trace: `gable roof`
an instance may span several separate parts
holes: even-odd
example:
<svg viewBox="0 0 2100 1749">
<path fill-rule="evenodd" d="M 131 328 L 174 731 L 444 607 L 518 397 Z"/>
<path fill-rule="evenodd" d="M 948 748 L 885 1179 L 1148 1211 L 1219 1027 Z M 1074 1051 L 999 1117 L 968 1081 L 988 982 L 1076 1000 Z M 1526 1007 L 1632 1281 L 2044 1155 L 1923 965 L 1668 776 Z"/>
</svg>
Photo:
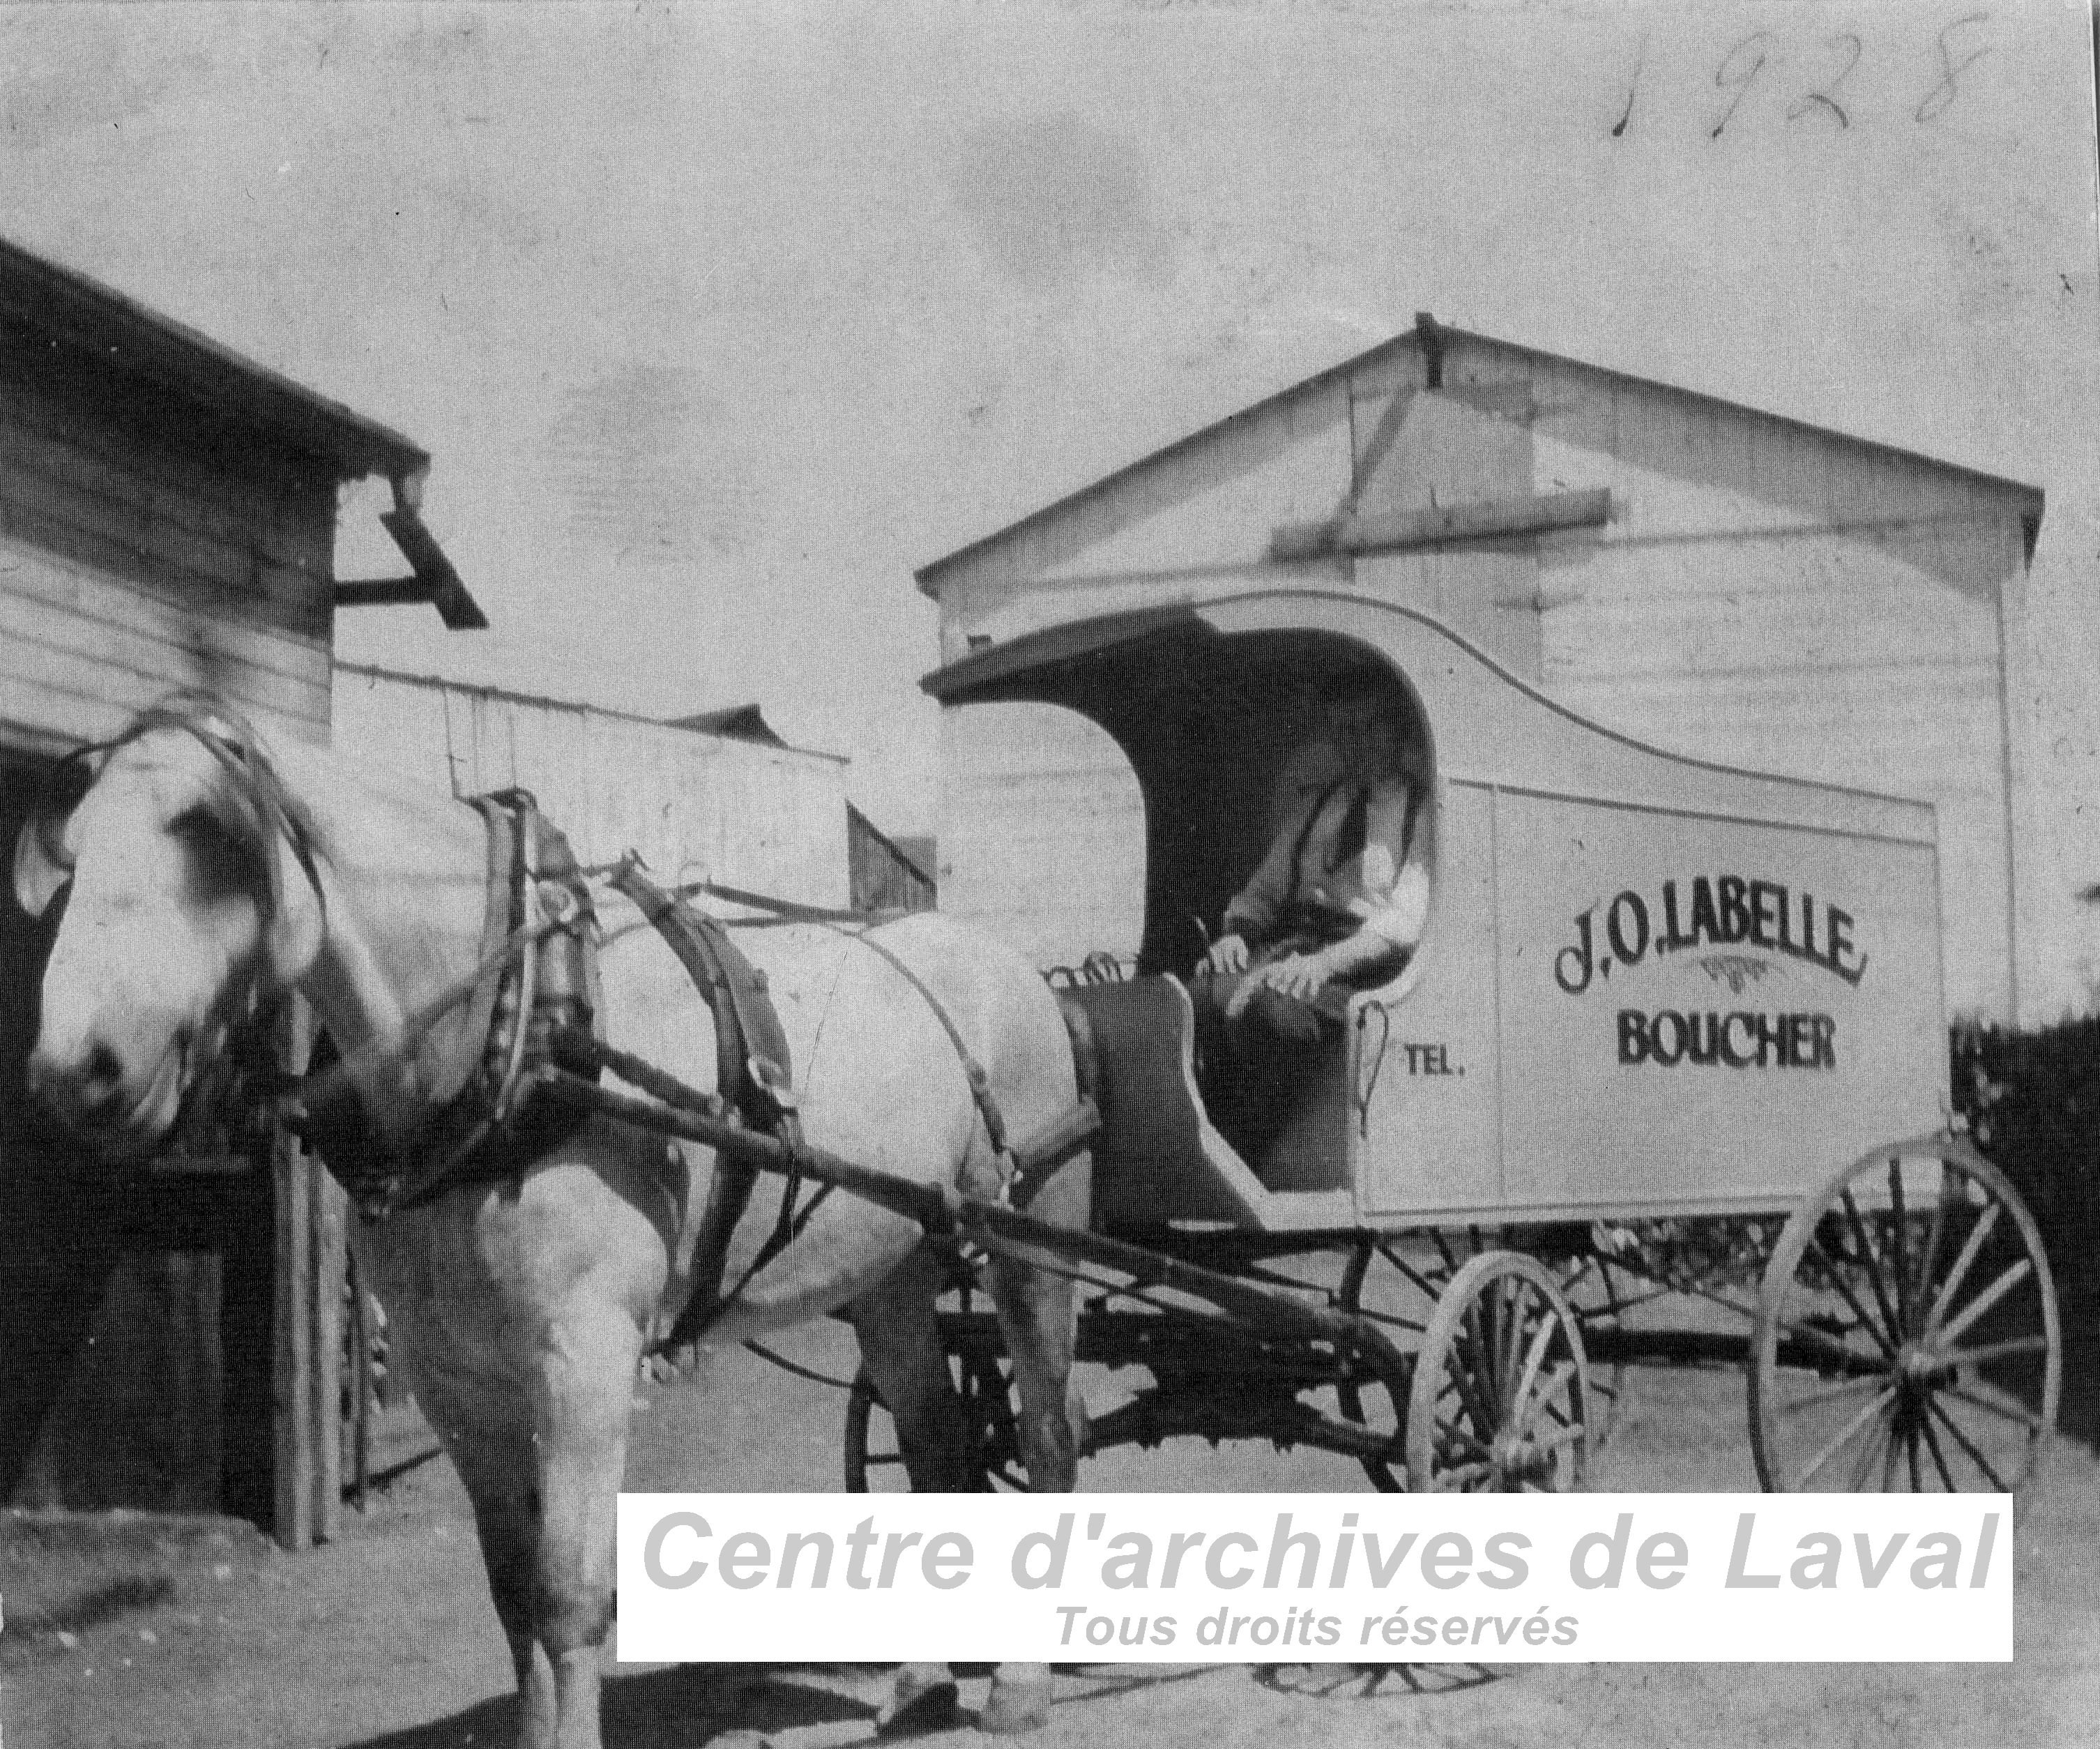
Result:
<svg viewBox="0 0 2100 1749">
<path fill-rule="evenodd" d="M 1984 485 L 2018 498 L 2030 557 L 2042 515 L 2045 495 L 2039 488 L 1901 448 L 1843 433 L 1735 401 L 1465 329 L 1445 327 L 1426 312 L 1417 315 L 1415 326 L 1208 424 L 920 567 L 913 574 L 922 593 L 938 598 L 942 572 L 1027 531 L 1052 521 L 1089 500 L 1162 463 L 1213 442 L 1235 426 L 1403 353 L 1427 350 L 1434 360 L 1450 342 L 1484 345 L 1635 386 L 1661 392 L 1703 407 L 1822 437 L 1834 437 L 1861 450 Z"/>
</svg>

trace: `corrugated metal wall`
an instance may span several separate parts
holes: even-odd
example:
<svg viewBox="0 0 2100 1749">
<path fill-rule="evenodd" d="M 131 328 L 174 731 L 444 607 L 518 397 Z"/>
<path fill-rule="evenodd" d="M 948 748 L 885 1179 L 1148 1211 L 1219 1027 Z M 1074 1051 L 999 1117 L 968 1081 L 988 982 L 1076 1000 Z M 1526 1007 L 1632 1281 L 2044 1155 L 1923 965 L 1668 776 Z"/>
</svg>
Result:
<svg viewBox="0 0 2100 1749">
<path fill-rule="evenodd" d="M 345 664 L 336 670 L 333 743 L 338 750 L 470 794 L 517 785 L 527 787 L 585 862 L 608 861 L 633 848 L 664 879 L 708 878 L 810 905 L 844 906 L 849 900 L 849 872 L 843 761 L 832 756 L 717 736 L 562 701 L 533 699 Z"/>
</svg>

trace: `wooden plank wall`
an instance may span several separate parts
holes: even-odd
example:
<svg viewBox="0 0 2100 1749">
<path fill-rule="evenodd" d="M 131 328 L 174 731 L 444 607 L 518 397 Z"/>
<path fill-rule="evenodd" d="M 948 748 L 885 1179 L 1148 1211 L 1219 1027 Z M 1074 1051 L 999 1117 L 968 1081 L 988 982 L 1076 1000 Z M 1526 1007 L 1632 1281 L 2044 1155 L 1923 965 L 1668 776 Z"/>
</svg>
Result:
<svg viewBox="0 0 2100 1749">
<path fill-rule="evenodd" d="M 537 700 L 343 664 L 334 686 L 335 747 L 468 795 L 514 785 L 527 787 L 585 863 L 609 861 L 632 847 L 662 879 L 702 877 L 810 904 L 843 907 L 850 897 L 843 761 L 831 756 L 700 733 L 566 702 Z"/>
<path fill-rule="evenodd" d="M 24 749 L 46 750 L 107 735 L 139 707 L 177 687 L 205 685 L 227 695 L 270 728 L 317 740 L 326 735 L 335 499 L 333 470 L 192 420 L 145 394 L 126 393 L 86 368 L 39 356 L 13 333 L 0 333 L 0 735 Z"/>
</svg>

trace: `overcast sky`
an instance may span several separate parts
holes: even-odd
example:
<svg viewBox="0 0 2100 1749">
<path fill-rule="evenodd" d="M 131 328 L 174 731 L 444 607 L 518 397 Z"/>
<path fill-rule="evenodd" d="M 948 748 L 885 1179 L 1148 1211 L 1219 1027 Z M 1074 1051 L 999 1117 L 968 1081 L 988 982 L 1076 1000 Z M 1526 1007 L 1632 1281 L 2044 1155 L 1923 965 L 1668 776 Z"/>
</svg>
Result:
<svg viewBox="0 0 2100 1749">
<path fill-rule="evenodd" d="M 1868 6 L 1442 7 L 1298 4 L 120 7 L 71 4 L 0 11 L 0 91 L 10 147 L 0 229 L 410 435 L 436 457 L 426 512 L 496 629 L 446 634 L 427 609 L 345 614 L 341 654 L 664 715 L 757 698 L 789 739 L 852 754 L 855 796 L 891 831 L 925 830 L 935 815 L 935 714 L 915 684 L 935 659 L 933 616 L 911 569 L 1137 455 L 1405 328 L 1415 312 L 2040 484 L 2050 504 L 2034 586 L 2063 785 L 2100 794 L 2087 693 L 2100 643 L 2092 110 L 2087 12 L 2059 0 L 1882 4 Z M 364 498 L 347 506 L 342 574 L 399 570 Z"/>
</svg>

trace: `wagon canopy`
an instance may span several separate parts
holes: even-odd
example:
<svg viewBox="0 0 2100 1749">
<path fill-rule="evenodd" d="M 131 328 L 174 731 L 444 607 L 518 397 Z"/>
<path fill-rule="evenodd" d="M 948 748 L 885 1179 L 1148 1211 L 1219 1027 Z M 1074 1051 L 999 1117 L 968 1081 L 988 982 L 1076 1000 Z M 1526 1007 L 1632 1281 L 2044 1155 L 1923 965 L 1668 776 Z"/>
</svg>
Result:
<svg viewBox="0 0 2100 1749">
<path fill-rule="evenodd" d="M 1339 670 L 1374 670 L 1410 731 L 1411 751 L 1426 785 L 1435 769 L 1428 724 L 1414 687 L 1373 643 L 1311 624 L 1232 629 L 1212 611 L 1172 607 L 1114 615 L 1028 634 L 968 656 L 927 677 L 921 685 L 945 704 L 989 702 L 1050 704 L 1074 711 L 1096 722 L 1118 744 L 1135 773 L 1145 804 L 1147 889 L 1140 969 L 1185 971 L 1203 945 L 1198 919 L 1215 920 L 1270 841 L 1277 810 L 1298 788 L 1299 764 L 1319 742 L 1318 686 Z"/>
</svg>

